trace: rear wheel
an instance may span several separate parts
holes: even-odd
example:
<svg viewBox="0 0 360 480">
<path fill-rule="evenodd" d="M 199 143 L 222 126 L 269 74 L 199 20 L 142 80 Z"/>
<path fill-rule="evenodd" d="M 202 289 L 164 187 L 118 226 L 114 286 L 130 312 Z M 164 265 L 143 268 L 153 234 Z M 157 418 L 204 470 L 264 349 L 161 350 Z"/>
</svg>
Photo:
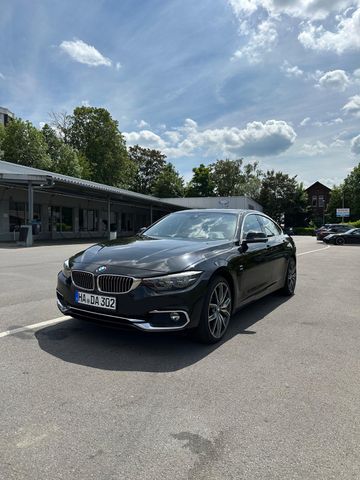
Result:
<svg viewBox="0 0 360 480">
<path fill-rule="evenodd" d="M 196 330 L 196 336 L 201 342 L 209 344 L 215 343 L 221 340 L 227 331 L 231 316 L 232 308 L 232 293 L 228 282 L 225 278 L 218 276 L 211 281 L 205 298 L 203 308 L 199 325 Z"/>
<path fill-rule="evenodd" d="M 284 286 L 281 291 L 284 295 L 291 296 L 294 294 L 296 285 L 297 273 L 296 266 L 296 262 L 294 258 L 290 258 L 289 261 Z"/>
<path fill-rule="evenodd" d="M 336 245 L 344 245 L 345 241 L 343 237 L 337 237 L 335 241 Z"/>
</svg>

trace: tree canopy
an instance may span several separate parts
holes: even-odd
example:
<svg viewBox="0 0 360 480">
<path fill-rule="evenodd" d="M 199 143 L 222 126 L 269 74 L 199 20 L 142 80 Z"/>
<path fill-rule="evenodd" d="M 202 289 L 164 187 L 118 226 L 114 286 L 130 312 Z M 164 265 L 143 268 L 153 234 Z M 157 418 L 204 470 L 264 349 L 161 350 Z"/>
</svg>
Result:
<svg viewBox="0 0 360 480">
<path fill-rule="evenodd" d="M 296 176 L 292 177 L 282 172 L 271 171 L 267 171 L 263 179 L 259 197 L 259 203 L 264 207 L 264 212 L 280 223 L 284 221 L 287 225 L 296 224 L 296 219 L 298 215 L 302 215 L 306 213 L 307 203 L 306 193 L 302 185 L 297 182 Z"/>
<path fill-rule="evenodd" d="M 195 167 L 192 169 L 193 173 L 193 176 L 189 183 L 187 187 L 186 194 L 187 197 L 199 197 L 214 196 L 214 185 L 211 173 L 211 168 L 207 167 L 203 164 L 200 164 L 199 167 Z"/>
<path fill-rule="evenodd" d="M 134 174 L 131 186 L 136 192 L 146 194 L 152 194 L 159 176 L 162 172 L 166 164 L 166 155 L 163 154 L 158 150 L 140 147 L 139 145 L 129 147 L 128 152 L 130 161 L 134 164 L 135 173 Z"/>
<path fill-rule="evenodd" d="M 131 184 L 134 171 L 128 157 L 125 140 L 118 128 L 118 122 L 112 118 L 109 112 L 103 108 L 99 108 L 82 106 L 75 108 L 74 112 L 66 128 L 66 137 L 68 144 L 83 154 L 89 163 L 91 175 L 91 180 L 101 183 L 126 188 Z"/>
<path fill-rule="evenodd" d="M 160 197 L 166 198 L 175 197 L 182 197 L 184 194 L 184 183 L 183 179 L 176 170 L 173 164 L 167 163 L 155 181 L 152 191 L 153 195 Z"/>
<path fill-rule="evenodd" d="M 2 146 L 3 156 L 6 161 L 36 168 L 50 170 L 52 165 L 51 159 L 47 152 L 47 144 L 41 132 L 33 126 L 30 122 L 19 119 L 14 119 L 5 127 L 5 135 L 3 135 Z"/>
</svg>

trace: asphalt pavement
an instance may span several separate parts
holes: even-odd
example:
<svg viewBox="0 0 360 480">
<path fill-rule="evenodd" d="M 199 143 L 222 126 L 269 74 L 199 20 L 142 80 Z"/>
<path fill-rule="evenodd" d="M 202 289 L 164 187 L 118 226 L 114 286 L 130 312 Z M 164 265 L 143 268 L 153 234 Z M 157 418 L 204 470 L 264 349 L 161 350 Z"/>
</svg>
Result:
<svg viewBox="0 0 360 480">
<path fill-rule="evenodd" d="M 328 247 L 311 237 L 297 237 L 298 257 L 298 283 L 295 297 L 287 298 L 274 294 L 243 309 L 233 318 L 228 336 L 217 346 L 201 346 L 183 334 L 147 334 L 140 332 L 121 332 L 65 318 L 52 325 L 42 323 L 62 316 L 55 304 L 56 275 L 63 260 L 87 245 L 59 245 L 24 248 L 0 248 L 0 366 L 1 371 L 0 458 L 0 478 L 22 480 L 70 480 L 204 479 L 285 480 L 360 479 L 360 246 Z M 6 331 L 14 329 L 15 333 L 1 336 Z M 22 329 L 40 323 L 36 329 Z"/>
</svg>

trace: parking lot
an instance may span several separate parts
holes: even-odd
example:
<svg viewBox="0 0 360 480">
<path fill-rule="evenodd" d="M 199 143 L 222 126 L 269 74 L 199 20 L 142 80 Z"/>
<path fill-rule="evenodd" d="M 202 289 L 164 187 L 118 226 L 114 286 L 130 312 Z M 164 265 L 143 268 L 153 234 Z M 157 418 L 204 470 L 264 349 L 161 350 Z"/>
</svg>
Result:
<svg viewBox="0 0 360 480">
<path fill-rule="evenodd" d="M 288 299 L 274 294 L 241 310 L 234 318 L 224 341 L 214 346 L 199 345 L 184 334 L 147 334 L 139 332 L 123 332 L 61 317 L 55 302 L 56 275 L 64 259 L 87 246 L 82 244 L 41 246 L 30 249 L 0 247 L 0 355 L 1 361 L 0 478 L 21 480 L 94 479 L 101 480 L 220 479 L 302 479 L 360 479 L 360 272 L 360 246 L 327 246 L 310 237 L 295 237 L 298 250 L 298 281 L 296 295 Z"/>
</svg>

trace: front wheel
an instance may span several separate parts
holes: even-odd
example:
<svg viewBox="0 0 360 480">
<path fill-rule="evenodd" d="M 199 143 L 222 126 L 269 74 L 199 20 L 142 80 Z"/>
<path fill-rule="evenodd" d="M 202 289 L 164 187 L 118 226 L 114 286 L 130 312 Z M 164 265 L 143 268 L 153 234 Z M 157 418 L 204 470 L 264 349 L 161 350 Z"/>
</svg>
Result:
<svg viewBox="0 0 360 480">
<path fill-rule="evenodd" d="M 291 296 L 293 295 L 295 291 L 297 275 L 296 266 L 296 262 L 294 258 L 290 258 L 289 260 L 284 286 L 281 291 L 284 295 Z"/>
<path fill-rule="evenodd" d="M 343 237 L 337 237 L 335 241 L 336 245 L 344 245 L 345 241 Z"/>
<path fill-rule="evenodd" d="M 215 343 L 221 340 L 227 331 L 231 316 L 232 308 L 232 293 L 228 281 L 224 278 L 219 276 L 214 278 L 210 283 L 208 289 L 205 299 L 199 325 L 196 330 L 196 336 L 201 342 L 209 344 Z"/>
</svg>

